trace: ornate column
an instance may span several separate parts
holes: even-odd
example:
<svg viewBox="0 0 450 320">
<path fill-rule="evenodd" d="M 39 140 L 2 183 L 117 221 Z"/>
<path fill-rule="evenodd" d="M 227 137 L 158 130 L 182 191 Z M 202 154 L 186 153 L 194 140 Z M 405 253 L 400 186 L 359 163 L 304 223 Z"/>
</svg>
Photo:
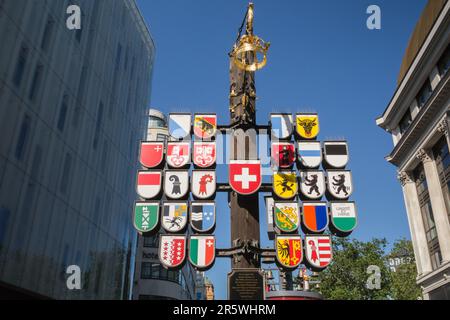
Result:
<svg viewBox="0 0 450 320">
<path fill-rule="evenodd" d="M 410 173 L 403 171 L 398 174 L 398 178 L 402 186 L 404 198 L 412 240 L 418 275 L 419 277 L 432 271 L 431 261 L 428 249 L 428 247 L 419 201 L 416 186 L 414 181 L 412 178 Z"/>
<path fill-rule="evenodd" d="M 450 149 L 450 136 L 449 131 L 448 120 L 446 116 L 438 125 L 438 132 L 443 133 L 441 134 L 445 135 L 447 141 L 447 145 L 449 146 Z"/>
<path fill-rule="evenodd" d="M 423 164 L 432 208 L 440 247 L 443 261 L 442 264 L 450 261 L 450 224 L 448 219 L 447 210 L 444 199 L 441 186 L 438 172 L 434 157 L 431 151 L 422 149 L 417 152 L 417 158 L 420 159 Z"/>
</svg>

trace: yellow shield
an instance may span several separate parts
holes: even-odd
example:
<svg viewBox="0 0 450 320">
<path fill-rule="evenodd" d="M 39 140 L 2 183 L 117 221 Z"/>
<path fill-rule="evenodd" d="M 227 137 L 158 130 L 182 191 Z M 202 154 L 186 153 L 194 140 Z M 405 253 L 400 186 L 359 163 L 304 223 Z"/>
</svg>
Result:
<svg viewBox="0 0 450 320">
<path fill-rule="evenodd" d="M 280 264 L 284 267 L 290 269 L 295 269 L 301 263 L 302 259 L 302 240 L 300 236 L 285 236 L 281 235 L 276 237 L 276 247 L 277 259 Z"/>
<path fill-rule="evenodd" d="M 312 114 L 297 114 L 296 119 L 296 130 L 298 134 L 301 138 L 308 139 L 312 139 L 316 138 L 319 132 L 319 122 L 318 115 Z"/>
<path fill-rule="evenodd" d="M 274 192 L 279 198 L 286 199 L 292 199 L 296 195 L 298 190 L 298 186 L 296 174 L 294 171 L 288 171 L 286 172 L 274 172 L 273 177 L 273 188 Z"/>
</svg>

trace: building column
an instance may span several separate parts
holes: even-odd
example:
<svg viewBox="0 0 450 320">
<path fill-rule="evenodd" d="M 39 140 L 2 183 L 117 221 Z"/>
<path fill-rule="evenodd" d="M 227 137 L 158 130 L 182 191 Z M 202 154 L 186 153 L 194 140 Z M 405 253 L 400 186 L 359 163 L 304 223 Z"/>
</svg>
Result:
<svg viewBox="0 0 450 320">
<path fill-rule="evenodd" d="M 447 213 L 447 209 L 445 203 L 443 195 L 438 172 L 434 157 L 430 150 L 421 149 L 417 154 L 417 158 L 421 160 L 423 164 L 432 208 L 438 238 L 442 257 L 442 265 L 450 261 L 450 225 Z"/>
<path fill-rule="evenodd" d="M 402 186 L 404 198 L 413 247 L 416 263 L 418 275 L 419 277 L 432 271 L 431 261 L 422 216 L 415 182 L 410 173 L 403 171 L 398 174 L 398 178 Z"/>
<path fill-rule="evenodd" d="M 450 138 L 448 120 L 447 115 L 438 125 L 438 132 L 442 133 L 446 138 L 447 144 L 449 147 L 450 150 Z"/>
</svg>

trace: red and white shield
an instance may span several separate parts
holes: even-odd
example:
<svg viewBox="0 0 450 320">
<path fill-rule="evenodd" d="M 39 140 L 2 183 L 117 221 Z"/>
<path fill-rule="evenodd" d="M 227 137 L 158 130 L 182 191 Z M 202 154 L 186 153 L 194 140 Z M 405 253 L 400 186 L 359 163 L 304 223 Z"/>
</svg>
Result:
<svg viewBox="0 0 450 320">
<path fill-rule="evenodd" d="M 168 142 L 166 159 L 169 166 L 173 168 L 179 168 L 183 167 L 187 165 L 190 159 L 190 142 Z"/>
<path fill-rule="evenodd" d="M 312 269 L 321 269 L 325 268 L 329 265 L 332 260 L 332 246 L 331 237 L 326 235 L 310 235 L 305 237 L 305 251 L 308 264 Z"/>
<path fill-rule="evenodd" d="M 273 165 L 279 168 L 290 168 L 294 164 L 295 158 L 295 148 L 293 143 L 287 142 L 273 142 L 271 146 L 271 156 Z"/>
<path fill-rule="evenodd" d="M 209 170 L 192 170 L 192 183 L 191 190 L 194 196 L 199 199 L 209 199 L 215 194 L 216 190 L 216 175 L 215 171 Z"/>
<path fill-rule="evenodd" d="M 229 181 L 230 185 L 234 191 L 240 194 L 245 195 L 249 195 L 255 193 L 260 188 L 262 180 L 262 173 L 261 164 L 259 160 L 230 160 L 229 169 Z"/>
<path fill-rule="evenodd" d="M 161 263 L 167 268 L 176 268 L 182 265 L 185 260 L 186 252 L 186 237 L 181 235 L 160 235 L 159 254 L 159 258 Z"/>
<path fill-rule="evenodd" d="M 164 151 L 164 142 L 150 142 L 142 141 L 140 151 L 140 162 L 144 167 L 149 168 L 154 168 L 160 165 L 163 159 Z"/>
<path fill-rule="evenodd" d="M 215 163 L 216 159 L 216 142 L 194 142 L 193 149 L 193 161 L 195 165 L 201 168 L 207 168 L 211 166 Z"/>
</svg>

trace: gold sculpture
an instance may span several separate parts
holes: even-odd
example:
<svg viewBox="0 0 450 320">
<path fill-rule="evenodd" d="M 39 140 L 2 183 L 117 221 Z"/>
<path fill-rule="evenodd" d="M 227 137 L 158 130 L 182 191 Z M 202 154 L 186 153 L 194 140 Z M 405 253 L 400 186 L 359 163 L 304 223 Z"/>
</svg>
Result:
<svg viewBox="0 0 450 320">
<path fill-rule="evenodd" d="M 247 71 L 253 72 L 262 68 L 266 65 L 267 61 L 267 52 L 270 46 L 270 43 L 266 43 L 261 39 L 253 34 L 254 7 L 253 3 L 249 3 L 247 14 L 246 34 L 241 37 L 231 53 L 234 63 L 241 69 Z M 262 61 L 258 61 L 258 53 L 263 55 Z M 251 53 L 250 60 L 246 53 Z"/>
</svg>

